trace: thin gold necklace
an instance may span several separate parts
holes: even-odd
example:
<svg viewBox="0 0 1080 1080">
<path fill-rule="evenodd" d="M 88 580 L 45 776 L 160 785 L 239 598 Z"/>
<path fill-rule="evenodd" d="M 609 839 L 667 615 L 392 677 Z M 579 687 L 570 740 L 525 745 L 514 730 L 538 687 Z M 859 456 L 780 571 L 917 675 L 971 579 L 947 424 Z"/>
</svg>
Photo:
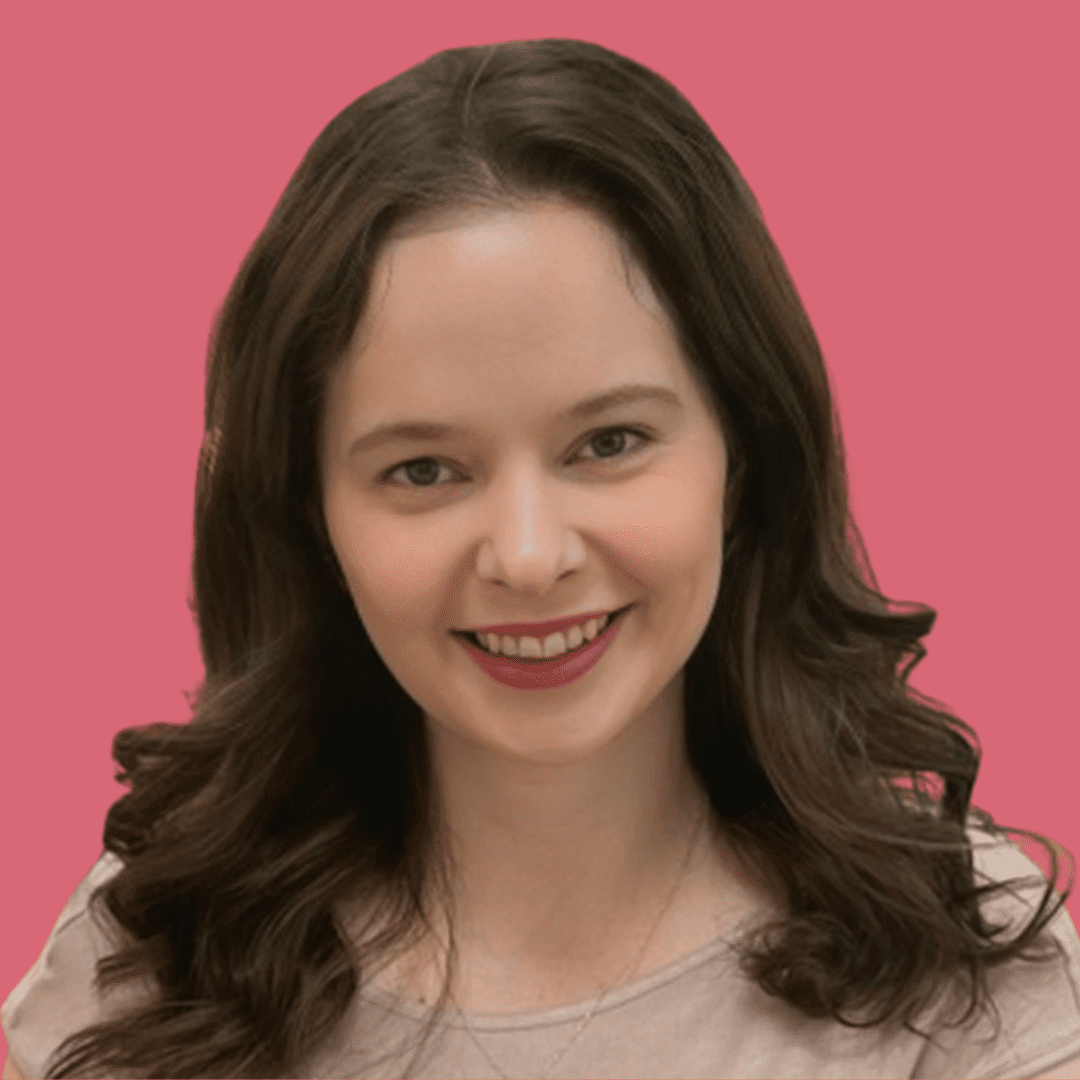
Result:
<svg viewBox="0 0 1080 1080">
<path fill-rule="evenodd" d="M 620 979 L 609 985 L 595 1001 L 569 1041 L 549 1064 L 546 1070 L 538 1076 L 538 1080 L 547 1080 L 554 1068 L 576 1042 L 607 995 L 617 986 L 633 978 L 644 956 L 646 949 L 662 920 L 669 910 L 688 871 L 690 860 L 702 826 L 708 816 L 709 806 L 707 802 L 695 828 L 683 862 L 682 870 L 664 905 L 643 942 L 632 968 Z M 468 1019 L 451 994 L 455 1007 L 473 1041 L 503 1080 L 510 1080 L 479 1039 Z"/>
</svg>

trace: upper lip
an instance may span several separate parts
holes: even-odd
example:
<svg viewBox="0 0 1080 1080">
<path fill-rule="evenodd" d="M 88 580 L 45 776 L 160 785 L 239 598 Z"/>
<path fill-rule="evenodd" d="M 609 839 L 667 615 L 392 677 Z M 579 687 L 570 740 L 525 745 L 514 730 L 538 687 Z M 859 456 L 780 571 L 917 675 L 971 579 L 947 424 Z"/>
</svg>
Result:
<svg viewBox="0 0 1080 1080">
<path fill-rule="evenodd" d="M 491 633 L 513 637 L 528 636 L 540 637 L 560 631 L 575 625 L 582 625 L 590 620 L 620 609 L 602 609 L 596 611 L 581 613 L 543 622 L 495 624 L 469 628 L 461 632 L 471 632 L 480 634 Z"/>
</svg>

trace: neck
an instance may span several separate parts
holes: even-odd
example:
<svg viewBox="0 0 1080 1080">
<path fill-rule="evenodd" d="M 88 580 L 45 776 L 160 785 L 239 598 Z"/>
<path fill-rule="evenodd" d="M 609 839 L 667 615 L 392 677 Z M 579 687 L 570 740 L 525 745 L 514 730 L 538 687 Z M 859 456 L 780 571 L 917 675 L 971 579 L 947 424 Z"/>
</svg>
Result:
<svg viewBox="0 0 1080 1080">
<path fill-rule="evenodd" d="M 428 720 L 446 842 L 453 862 L 452 891 L 455 937 L 491 957 L 528 957 L 538 966 L 565 967 L 568 954 L 589 961 L 633 938 L 654 916 L 683 867 L 690 838 L 708 803 L 691 769 L 685 744 L 681 685 L 676 683 L 612 743 L 581 759 L 555 763 L 509 760 Z"/>
</svg>

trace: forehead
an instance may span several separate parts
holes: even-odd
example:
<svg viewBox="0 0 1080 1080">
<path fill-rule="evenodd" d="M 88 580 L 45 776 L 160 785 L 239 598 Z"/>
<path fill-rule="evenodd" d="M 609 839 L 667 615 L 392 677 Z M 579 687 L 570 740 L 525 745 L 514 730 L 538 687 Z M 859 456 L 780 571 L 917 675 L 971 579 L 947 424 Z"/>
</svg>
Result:
<svg viewBox="0 0 1080 1080">
<path fill-rule="evenodd" d="M 642 269 L 619 234 L 594 211 L 550 200 L 521 209 L 477 209 L 454 212 L 395 233 L 381 250 L 373 268 L 369 299 L 343 366 L 345 379 L 372 391 L 424 373 L 426 380 L 455 376 L 465 379 L 499 365 L 543 364 L 582 374 L 604 362 L 629 366 L 677 358 L 674 327 Z"/>
<path fill-rule="evenodd" d="M 502 283 L 510 292 L 524 284 L 534 294 L 538 287 L 548 291 L 585 288 L 581 301 L 625 300 L 627 291 L 646 307 L 656 301 L 647 276 L 631 253 L 628 241 L 598 212 L 563 200 L 548 199 L 517 207 L 460 209 L 400 227 L 383 246 L 374 268 L 372 295 L 385 299 L 388 292 L 415 292 L 436 283 L 442 288 L 463 285 L 495 289 Z"/>
</svg>

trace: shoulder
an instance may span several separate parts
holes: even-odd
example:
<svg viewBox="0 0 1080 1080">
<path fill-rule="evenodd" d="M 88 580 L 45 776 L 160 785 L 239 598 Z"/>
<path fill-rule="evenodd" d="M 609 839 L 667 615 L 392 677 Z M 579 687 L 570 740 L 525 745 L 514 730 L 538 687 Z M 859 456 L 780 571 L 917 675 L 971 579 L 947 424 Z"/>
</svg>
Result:
<svg viewBox="0 0 1080 1080">
<path fill-rule="evenodd" d="M 19 1069 L 13 1056 L 9 1054 L 3 1068 L 2 1074 L 0 1074 L 0 1080 L 29 1080 Z"/>
<path fill-rule="evenodd" d="M 2 1074 L 0 1074 L 0 1080 L 29 1080 L 18 1068 L 13 1057 L 9 1054 L 3 1068 Z"/>
<path fill-rule="evenodd" d="M 120 859 L 107 851 L 97 860 L 66 902 L 37 960 L 0 1007 L 0 1018 L 7 1041 L 9 1054 L 7 1068 L 24 1069 L 29 1076 L 44 1076 L 49 1055 L 67 1036 L 103 1018 L 114 1003 L 124 1003 L 131 993 L 121 986 L 107 1001 L 94 987 L 97 960 L 117 949 L 121 942 L 117 928 L 98 913 L 90 910 L 89 902 L 95 890 L 124 867 Z"/>
<path fill-rule="evenodd" d="M 1080 1080 L 1080 1056 L 1076 1056 L 1048 1072 L 1041 1073 L 1034 1077 L 1027 1078 L 1029 1080 Z"/>
<path fill-rule="evenodd" d="M 992 1015 L 980 1015 L 961 1026 L 934 1030 L 934 1041 L 928 1044 L 913 1075 L 924 1078 L 950 1076 L 1011 1076 L 1060 1080 L 1080 1079 L 1080 938 L 1066 908 L 1062 905 L 1044 929 L 1046 940 L 1058 952 L 1043 963 L 1016 957 L 986 972 Z M 1046 889 L 1047 879 L 1036 863 L 1006 836 L 992 834 L 973 824 L 967 830 L 972 843 L 975 885 L 1006 881 L 1009 886 L 988 896 L 981 907 L 986 921 L 1004 928 L 1001 940 L 1010 941 L 1031 921 Z M 1049 904 L 1055 905 L 1061 897 L 1053 895 Z"/>
</svg>

